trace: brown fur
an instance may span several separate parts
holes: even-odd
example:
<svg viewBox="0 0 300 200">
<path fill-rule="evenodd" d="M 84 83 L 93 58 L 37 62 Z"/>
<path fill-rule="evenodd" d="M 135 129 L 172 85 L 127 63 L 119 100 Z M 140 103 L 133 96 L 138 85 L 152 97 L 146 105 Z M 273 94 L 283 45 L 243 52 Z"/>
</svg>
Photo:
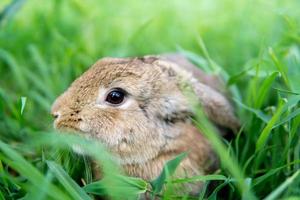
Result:
<svg viewBox="0 0 300 200">
<path fill-rule="evenodd" d="M 128 175 L 139 177 L 150 180 L 158 176 L 166 162 L 182 152 L 188 152 L 188 156 L 181 164 L 175 176 L 183 177 L 209 173 L 218 168 L 218 160 L 207 141 L 192 124 L 190 118 L 193 112 L 191 107 L 180 86 L 181 82 L 187 82 L 192 86 L 207 114 L 214 123 L 233 129 L 238 128 L 238 122 L 234 116 L 230 104 L 224 96 L 216 90 L 203 83 L 183 67 L 164 58 L 149 56 L 146 57 L 125 59 L 105 58 L 100 60 L 76 80 L 72 84 L 53 104 L 52 112 L 57 118 L 54 123 L 55 127 L 59 129 L 71 129 L 98 140 L 106 145 L 109 150 L 114 154 Z M 122 88 L 128 92 L 127 104 L 119 107 L 106 105 L 102 98 L 106 91 L 116 87 Z"/>
</svg>

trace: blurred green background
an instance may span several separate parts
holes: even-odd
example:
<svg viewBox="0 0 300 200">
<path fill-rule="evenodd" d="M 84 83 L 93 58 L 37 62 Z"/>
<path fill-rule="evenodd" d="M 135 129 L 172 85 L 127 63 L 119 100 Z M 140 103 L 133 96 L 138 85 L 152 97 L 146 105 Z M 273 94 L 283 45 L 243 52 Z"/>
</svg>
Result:
<svg viewBox="0 0 300 200">
<path fill-rule="evenodd" d="M 209 0 L 169 1 L 130 1 L 126 0 L 114 1 L 101 1 L 89 0 L 85 1 L 73 0 L 62 1 L 58 0 L 45 1 L 23 0 L 18 5 L 9 10 L 8 15 L 2 18 L 0 36 L 0 59 L 1 87 L 3 91 L 13 97 L 12 102 L 19 101 L 20 96 L 29 96 L 28 104 L 36 102 L 35 106 L 28 108 L 35 116 L 40 114 L 44 116 L 54 98 L 66 88 L 73 79 L 79 75 L 99 58 L 106 56 L 136 56 L 178 51 L 179 47 L 199 54 L 203 54 L 196 38 L 201 37 L 207 48 L 211 58 L 224 68 L 231 74 L 235 74 L 243 70 L 249 63 L 260 56 L 264 50 L 270 46 L 278 49 L 278 53 L 286 55 L 290 53 L 300 53 L 295 45 L 299 43 L 298 27 L 300 12 L 300 2 L 296 0 L 266 1 L 261 0 L 251 1 Z M 2 0 L 0 4 L 2 9 L 9 4 L 9 0 Z"/>
<path fill-rule="evenodd" d="M 299 97 L 300 89 L 300 0 L 241 0 L 237 1 L 229 0 L 147 0 L 143 1 L 133 0 L 120 0 L 116 1 L 102 0 L 50 0 L 46 1 L 36 0 L 0 0 L 0 139 L 11 145 L 25 145 L 24 138 L 29 138 L 38 131 L 52 131 L 52 121 L 49 113 L 51 104 L 57 96 L 67 88 L 70 83 L 98 59 L 105 56 L 115 57 L 134 56 L 172 52 L 183 52 L 200 67 L 213 66 L 209 71 L 225 77 L 228 87 L 234 91 L 234 98 L 238 99 L 237 111 L 245 125 L 245 133 L 237 143 L 233 151 L 246 176 L 254 178 L 266 174 L 277 167 L 289 166 L 282 171 L 278 171 L 265 179 L 258 188 L 253 188 L 257 196 L 263 197 L 279 186 L 290 175 L 299 169 L 299 154 L 300 150 L 299 133 L 299 105 L 291 104 L 280 117 L 282 124 L 269 131 L 278 134 L 269 140 L 269 151 L 259 157 L 249 161 L 248 158 L 255 152 L 253 147 L 266 126 L 266 121 L 261 121 L 264 115 L 273 116 L 281 101 L 290 102 L 290 97 Z M 295 186 L 286 193 L 286 196 L 300 194 L 299 188 Z M 273 78 L 269 78 L 273 72 L 281 73 Z M 231 198 L 235 200 L 236 191 L 232 191 Z M 38 151 L 33 155 L 40 156 Z M 20 147 L 19 153 L 24 154 Z M 276 145 L 276 151 L 272 149 Z"/>
<path fill-rule="evenodd" d="M 0 57 L 1 89 L 13 97 L 12 102 L 19 101 L 20 96 L 29 96 L 28 104 L 38 103 L 28 109 L 35 115 L 44 116 L 55 96 L 62 92 L 73 79 L 78 76 L 94 62 L 104 56 L 136 56 L 148 54 L 157 54 L 165 52 L 173 52 L 183 48 L 201 55 L 202 51 L 197 41 L 197 36 L 202 38 L 210 54 L 211 58 L 224 68 L 231 74 L 235 74 L 243 70 L 249 63 L 263 54 L 262 52 L 270 46 L 278 49 L 278 52 L 286 56 L 291 53 L 300 54 L 297 45 L 299 41 L 299 29 L 300 2 L 296 0 L 265 1 L 261 0 L 242 1 L 219 0 L 159 1 L 130 1 L 126 0 L 114 1 L 101 1 L 89 0 L 85 1 L 73 0 L 62 1 L 58 0 L 44 1 L 22 0 L 2 17 L 0 33 Z M 10 0 L 1 0 L 0 5 L 1 11 L 9 4 Z"/>
</svg>

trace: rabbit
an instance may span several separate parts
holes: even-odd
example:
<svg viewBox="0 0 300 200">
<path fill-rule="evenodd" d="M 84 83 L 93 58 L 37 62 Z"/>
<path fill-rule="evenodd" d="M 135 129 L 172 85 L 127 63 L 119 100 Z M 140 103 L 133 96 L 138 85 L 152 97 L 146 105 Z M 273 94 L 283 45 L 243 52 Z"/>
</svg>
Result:
<svg viewBox="0 0 300 200">
<path fill-rule="evenodd" d="M 184 56 L 176 54 L 164 54 L 166 55 L 149 56 L 130 58 L 104 58 L 99 60 L 71 84 L 69 88 L 54 101 L 51 112 L 54 117 L 54 128 L 72 130 L 79 134 L 95 139 L 104 144 L 116 159 L 122 168 L 125 174 L 147 180 L 153 180 L 160 174 L 166 162 L 182 152 L 187 152 L 187 156 L 180 164 L 176 170 L 176 177 L 184 178 L 211 173 L 219 168 L 219 160 L 208 141 L 195 126 L 192 122 L 193 108 L 184 93 L 181 83 L 188 83 L 194 91 L 208 118 L 218 127 L 224 127 L 235 132 L 239 127 L 239 122 L 234 113 L 233 107 L 222 91 L 220 79 L 207 75 L 187 60 Z M 95 172 L 97 178 L 101 178 L 101 172 Z"/>
</svg>

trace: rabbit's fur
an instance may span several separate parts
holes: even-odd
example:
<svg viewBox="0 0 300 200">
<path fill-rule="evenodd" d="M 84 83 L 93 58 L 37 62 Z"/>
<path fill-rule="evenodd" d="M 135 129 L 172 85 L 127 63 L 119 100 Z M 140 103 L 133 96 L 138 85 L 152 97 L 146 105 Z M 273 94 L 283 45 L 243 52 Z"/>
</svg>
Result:
<svg viewBox="0 0 300 200">
<path fill-rule="evenodd" d="M 195 127 L 191 122 L 193 111 L 187 98 L 184 94 L 181 86 L 183 82 L 188 83 L 193 89 L 210 120 L 217 125 L 236 130 L 238 126 L 238 122 L 227 99 L 219 90 L 220 81 L 211 76 L 206 75 L 180 55 L 166 55 L 162 56 L 147 56 L 139 58 L 105 58 L 98 61 L 88 70 L 76 80 L 72 84 L 61 96 L 57 98 L 52 108 L 52 113 L 57 117 L 53 125 L 59 129 L 70 129 L 98 140 L 107 146 L 108 150 L 117 158 L 126 174 L 150 180 L 158 176 L 166 162 L 182 152 L 187 152 L 188 156 L 182 162 L 176 172 L 176 176 L 183 177 L 204 174 L 214 171 L 218 166 L 218 160 L 209 143 Z M 105 96 L 111 88 L 123 88 L 128 94 L 123 105 L 117 106 L 106 105 Z"/>
</svg>

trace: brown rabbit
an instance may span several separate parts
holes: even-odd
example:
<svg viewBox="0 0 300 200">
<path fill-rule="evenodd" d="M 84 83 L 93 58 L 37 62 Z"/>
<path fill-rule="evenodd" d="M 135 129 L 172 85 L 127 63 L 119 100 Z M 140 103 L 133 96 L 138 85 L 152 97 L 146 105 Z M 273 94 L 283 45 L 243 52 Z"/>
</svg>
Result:
<svg viewBox="0 0 300 200">
<path fill-rule="evenodd" d="M 232 107 L 224 95 L 219 91 L 220 83 L 215 77 L 206 75 L 180 55 L 166 55 L 164 56 L 147 56 L 140 58 L 105 58 L 98 61 L 72 84 L 53 104 L 52 113 L 56 119 L 54 124 L 57 129 L 70 129 L 98 140 L 107 146 L 108 150 L 115 155 L 126 174 L 130 176 L 140 177 L 147 180 L 151 180 L 158 176 L 166 162 L 182 152 L 188 152 L 188 156 L 181 163 L 176 172 L 176 176 L 182 177 L 205 174 L 216 170 L 218 166 L 218 160 L 209 143 L 195 127 L 191 122 L 193 111 L 191 106 L 181 88 L 182 82 L 187 82 L 193 89 L 210 120 L 218 126 L 226 127 L 232 130 L 236 130 L 239 124 L 233 113 Z"/>
</svg>

